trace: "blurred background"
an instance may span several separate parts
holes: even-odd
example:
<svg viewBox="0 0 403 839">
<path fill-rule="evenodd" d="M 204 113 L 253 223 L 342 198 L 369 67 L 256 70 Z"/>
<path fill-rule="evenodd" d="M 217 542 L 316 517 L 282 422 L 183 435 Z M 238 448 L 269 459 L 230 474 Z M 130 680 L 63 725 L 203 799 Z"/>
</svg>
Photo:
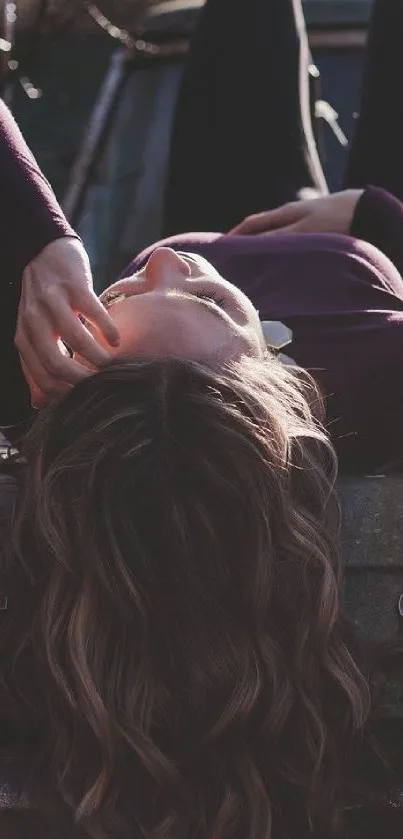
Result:
<svg viewBox="0 0 403 839">
<path fill-rule="evenodd" d="M 184 58 L 203 0 L 61 0 L 0 0 L 0 48 L 2 93 L 72 223 L 82 235 L 91 260 L 98 291 L 113 280 L 130 257 L 161 236 L 163 191 L 172 121 Z M 304 6 L 313 60 L 312 81 L 318 101 L 315 122 L 324 169 L 332 192 L 339 187 L 357 112 L 365 44 L 371 0 L 305 0 Z"/>
</svg>

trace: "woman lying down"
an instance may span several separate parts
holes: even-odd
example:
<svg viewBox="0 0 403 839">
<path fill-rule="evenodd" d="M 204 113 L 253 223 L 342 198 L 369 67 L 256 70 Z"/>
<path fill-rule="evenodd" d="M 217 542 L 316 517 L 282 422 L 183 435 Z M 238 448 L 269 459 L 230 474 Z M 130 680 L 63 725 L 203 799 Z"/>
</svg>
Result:
<svg viewBox="0 0 403 839">
<path fill-rule="evenodd" d="M 4 425 L 27 420 L 31 427 L 22 443 L 23 462 L 4 445 L 2 506 L 0 722 L 1 838 L 68 837 L 182 839 L 382 839 L 401 835 L 402 768 L 387 753 L 388 767 L 378 758 L 369 692 L 367 660 L 344 625 L 339 604 L 341 583 L 334 447 L 344 471 L 383 471 L 402 459 L 403 211 L 400 202 L 377 187 L 351 191 L 248 218 L 230 234 L 204 233 L 175 236 L 137 256 L 117 283 L 96 298 L 84 248 L 67 221 L 6 108 L 0 104 L 0 252 L 2 256 L 0 338 L 3 367 L 0 418 Z M 297 366 L 284 364 L 277 352 L 284 352 Z M 7 535 L 11 505 L 15 505 L 12 529 Z M 239 89 L 235 117 L 239 123 Z"/>
<path fill-rule="evenodd" d="M 5 476 L 15 472 L 19 487 L 10 539 L 4 535 L 1 580 L 0 769 L 3 782 L 4 837 L 17 819 L 19 835 L 39 835 L 106 837 L 273 837 L 368 837 L 379 813 L 382 827 L 399 823 L 400 811 L 388 802 L 400 776 L 383 766 L 372 743 L 369 690 L 363 662 L 345 628 L 339 609 L 340 575 L 334 451 L 322 426 L 324 396 L 328 425 L 343 465 L 373 470 L 401 456 L 399 353 L 403 319 L 398 230 L 402 224 L 402 205 L 384 192 L 369 188 L 280 211 L 296 224 L 336 217 L 344 230 L 384 244 L 385 253 L 364 241 L 336 234 L 257 236 L 249 228 L 273 223 L 274 215 L 246 221 L 238 233 L 177 236 L 137 257 L 120 281 L 104 292 L 98 305 L 89 289 L 81 305 L 66 306 L 69 264 L 86 264 L 81 249 L 49 190 L 34 218 L 51 239 L 25 267 L 16 339 L 35 402 L 44 402 L 23 442 L 24 465 L 16 455 L 3 461 Z M 290 367 L 268 349 L 261 321 L 284 323 L 269 329 L 269 344 L 286 344 L 286 354 L 314 375 Z M 22 252 L 13 246 L 8 251 L 8 277 L 15 277 Z M 4 310 L 10 315 L 17 287 L 4 282 Z M 74 358 L 59 352 L 58 335 L 72 348 Z M 13 394 L 23 393 L 23 377 L 16 369 Z M 37 190 L 41 175 L 31 164 L 30 174 Z"/>
</svg>

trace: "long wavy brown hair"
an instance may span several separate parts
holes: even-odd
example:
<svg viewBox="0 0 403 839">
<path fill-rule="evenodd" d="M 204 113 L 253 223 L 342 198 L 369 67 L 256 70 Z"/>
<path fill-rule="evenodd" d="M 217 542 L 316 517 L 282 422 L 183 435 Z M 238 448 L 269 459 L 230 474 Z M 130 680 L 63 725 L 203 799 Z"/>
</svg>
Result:
<svg viewBox="0 0 403 839">
<path fill-rule="evenodd" d="M 340 573 L 337 506 L 334 495 L 336 469 L 333 451 L 316 418 L 319 400 L 312 381 L 288 370 L 273 358 L 263 362 L 243 360 L 218 372 L 201 363 L 179 360 L 121 360 L 75 386 L 60 402 L 41 412 L 25 444 L 27 464 L 2 572 L 9 585 L 9 613 L 1 632 L 0 713 L 7 723 L 10 773 L 20 759 L 32 797 L 39 780 L 53 790 L 88 837 L 144 837 L 151 839 L 292 839 L 308 834 L 323 839 L 338 835 L 342 782 L 355 740 L 368 713 L 368 689 L 344 641 L 339 605 Z"/>
</svg>

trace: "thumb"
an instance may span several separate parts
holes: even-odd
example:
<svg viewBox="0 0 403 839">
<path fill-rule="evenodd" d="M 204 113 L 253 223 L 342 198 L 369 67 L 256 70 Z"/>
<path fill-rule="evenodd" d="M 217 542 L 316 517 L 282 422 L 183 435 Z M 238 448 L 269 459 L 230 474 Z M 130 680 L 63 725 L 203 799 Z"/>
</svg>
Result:
<svg viewBox="0 0 403 839">
<path fill-rule="evenodd" d="M 249 216 L 236 226 L 229 231 L 231 235 L 244 235 L 260 233 L 271 230 L 276 230 L 280 227 L 288 226 L 297 221 L 301 213 L 301 209 L 297 203 L 290 203 L 278 208 Z"/>
<path fill-rule="evenodd" d="M 256 234 L 260 237 L 265 237 L 269 238 L 273 236 L 303 232 L 303 229 L 300 222 L 296 222 L 296 223 L 285 225 L 272 230 L 266 230 L 258 234 Z"/>
</svg>

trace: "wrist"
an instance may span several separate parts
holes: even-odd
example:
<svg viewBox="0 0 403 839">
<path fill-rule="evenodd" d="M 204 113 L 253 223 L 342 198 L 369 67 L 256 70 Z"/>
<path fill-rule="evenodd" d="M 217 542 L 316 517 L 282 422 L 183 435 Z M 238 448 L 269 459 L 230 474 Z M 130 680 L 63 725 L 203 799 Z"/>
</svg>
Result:
<svg viewBox="0 0 403 839">
<path fill-rule="evenodd" d="M 47 256 L 56 252 L 60 252 L 60 250 L 66 247 L 70 250 L 72 244 L 76 246 L 79 251 L 84 250 L 84 246 L 79 236 L 73 232 L 70 234 L 60 236 L 47 243 L 31 262 L 43 256 Z"/>
</svg>

